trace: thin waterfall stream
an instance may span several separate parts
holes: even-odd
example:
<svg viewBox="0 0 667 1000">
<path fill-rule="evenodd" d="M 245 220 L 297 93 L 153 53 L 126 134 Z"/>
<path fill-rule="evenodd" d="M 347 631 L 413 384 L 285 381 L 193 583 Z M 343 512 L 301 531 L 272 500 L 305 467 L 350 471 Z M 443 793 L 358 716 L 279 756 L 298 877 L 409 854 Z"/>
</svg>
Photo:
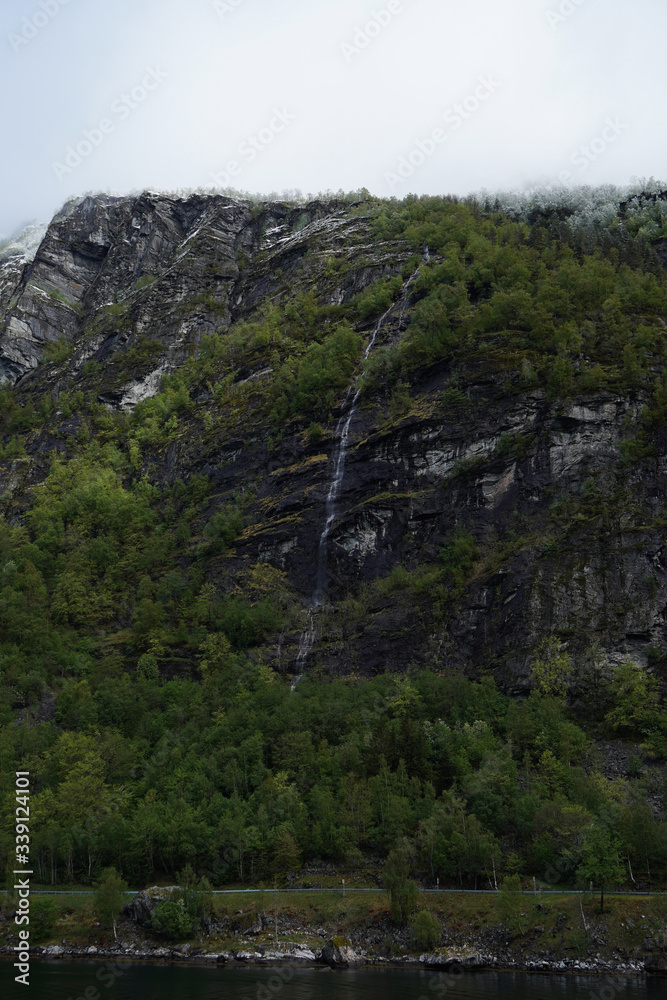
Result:
<svg viewBox="0 0 667 1000">
<path fill-rule="evenodd" d="M 293 680 L 291 686 L 292 692 L 296 689 L 303 675 L 303 671 L 306 660 L 314 644 L 315 636 L 315 628 L 313 611 L 309 609 L 307 612 L 308 620 L 308 627 L 301 633 L 296 661 L 296 675 Z"/>
<path fill-rule="evenodd" d="M 319 540 L 316 584 L 311 607 L 307 612 L 308 623 L 300 638 L 296 662 L 296 675 L 290 688 L 294 691 L 302 677 L 305 664 L 315 642 L 316 633 L 313 609 L 319 608 L 325 599 L 328 567 L 328 547 L 330 532 L 336 518 L 338 499 L 344 479 L 346 458 L 349 448 L 350 430 L 362 389 L 360 372 L 348 388 L 341 410 L 341 415 L 336 427 L 333 457 L 333 474 L 325 506 L 325 525 Z M 365 350 L 363 360 L 368 358 L 386 321 L 396 307 L 396 301 L 379 319 Z M 402 325 L 408 302 L 409 289 L 420 271 L 419 266 L 404 285 L 400 301 L 402 305 L 399 321 L 399 330 Z M 430 256 L 426 247 L 423 259 L 429 260 Z"/>
</svg>

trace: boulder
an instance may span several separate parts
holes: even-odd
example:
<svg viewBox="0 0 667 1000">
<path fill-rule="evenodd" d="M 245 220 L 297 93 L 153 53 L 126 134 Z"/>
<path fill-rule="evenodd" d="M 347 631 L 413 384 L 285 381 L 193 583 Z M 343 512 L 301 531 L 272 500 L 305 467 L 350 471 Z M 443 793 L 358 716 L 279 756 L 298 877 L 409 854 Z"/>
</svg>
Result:
<svg viewBox="0 0 667 1000">
<path fill-rule="evenodd" d="M 348 939 L 344 938 L 336 937 L 327 942 L 323 948 L 321 954 L 322 961 L 333 968 L 343 968 L 354 966 L 363 965 L 365 961 L 363 956 L 354 951 Z"/>
<path fill-rule="evenodd" d="M 483 956 L 477 953 L 464 953 L 448 951 L 438 951 L 433 953 L 425 953 L 421 955 L 419 961 L 428 967 L 447 968 L 459 967 L 463 969 L 477 969 L 486 967 L 488 963 Z"/>
<path fill-rule="evenodd" d="M 57 945 L 51 945 L 44 949 L 44 954 L 51 958 L 60 958 L 64 955 L 65 951 L 64 947 Z"/>
<path fill-rule="evenodd" d="M 141 926 L 146 926 L 150 924 L 153 913 L 158 904 L 169 898 L 176 891 L 177 887 L 152 887 L 137 893 L 130 902 L 125 905 L 122 912 L 124 916 Z"/>
<path fill-rule="evenodd" d="M 308 946 L 298 945 L 288 946 L 281 950 L 269 950 L 265 951 L 264 956 L 265 961 L 275 962 L 288 960 L 291 962 L 316 962 L 318 957 Z"/>
</svg>

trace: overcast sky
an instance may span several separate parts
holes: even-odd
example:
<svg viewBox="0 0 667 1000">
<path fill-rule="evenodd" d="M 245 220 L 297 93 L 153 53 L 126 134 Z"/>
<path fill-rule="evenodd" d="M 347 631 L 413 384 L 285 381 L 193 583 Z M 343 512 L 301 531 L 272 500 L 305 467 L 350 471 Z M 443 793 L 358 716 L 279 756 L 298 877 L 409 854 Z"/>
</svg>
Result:
<svg viewBox="0 0 667 1000">
<path fill-rule="evenodd" d="M 637 177 L 667 178 L 665 116 L 667 77 L 664 70 L 667 5 L 661 0 L 474 0 L 112 0 L 3 0 L 0 10 L 0 84 L 4 114 L 0 234 L 7 234 L 29 219 L 48 219 L 69 196 L 95 190 L 178 189 L 229 185 L 242 190 L 267 192 L 300 189 L 303 193 L 365 187 L 378 194 L 455 193 L 547 183 L 626 183 Z"/>
</svg>

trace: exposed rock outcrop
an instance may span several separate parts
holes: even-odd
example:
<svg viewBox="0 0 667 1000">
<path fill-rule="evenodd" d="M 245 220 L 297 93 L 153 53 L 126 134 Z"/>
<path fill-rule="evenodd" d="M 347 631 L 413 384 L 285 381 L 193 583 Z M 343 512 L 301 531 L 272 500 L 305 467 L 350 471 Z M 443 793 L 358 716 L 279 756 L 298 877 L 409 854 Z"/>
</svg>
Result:
<svg viewBox="0 0 667 1000">
<path fill-rule="evenodd" d="M 513 385 L 514 374 L 489 354 L 489 360 L 471 359 L 456 375 L 465 388 L 464 409 L 442 400 L 453 373 L 449 361 L 411 373 L 409 412 L 391 416 L 381 390 L 363 395 L 350 426 L 349 448 L 328 543 L 328 601 L 314 616 L 314 645 L 307 658 L 329 673 L 375 673 L 428 665 L 438 669 L 491 669 L 505 690 L 520 692 L 529 688 L 529 661 L 540 638 L 552 633 L 567 637 L 577 663 L 596 640 L 614 663 L 627 656 L 646 666 L 649 648 L 667 649 L 667 557 L 660 520 L 667 479 L 667 442 L 659 442 L 655 461 L 640 470 L 623 463 L 622 444 L 645 399 L 639 391 L 622 396 L 605 390 L 563 403 L 534 388 Z M 36 250 L 5 249 L 0 257 L 0 379 L 13 383 L 20 398 L 38 407 L 42 397 L 80 389 L 113 411 L 128 411 L 158 391 L 163 376 L 178 369 L 207 332 L 220 331 L 299 291 L 312 291 L 320 303 L 345 304 L 376 278 L 403 273 L 411 252 L 403 242 L 375 240 L 370 219 L 339 201 L 255 206 L 221 196 L 174 198 L 148 193 L 135 198 L 91 197 L 68 203 L 52 222 Z M 220 427 L 210 388 L 202 384 L 194 397 L 195 407 L 163 448 L 145 452 L 141 471 L 160 486 L 196 475 L 208 475 L 220 504 L 236 494 L 248 494 L 245 531 L 236 542 L 231 573 L 262 561 L 284 572 L 291 592 L 307 605 L 314 594 L 341 399 L 335 401 L 322 438 L 307 438 L 309 415 L 286 422 L 277 435 L 267 421 L 246 416 Z M 400 566 L 409 569 L 432 562 L 459 525 L 476 540 L 480 556 L 462 591 L 432 602 L 400 582 L 379 595 L 365 586 Z M 26 456 L 0 464 L 0 493 L 16 518 L 27 505 L 31 489 L 46 477 L 52 452 L 67 452 L 67 437 L 79 431 L 77 419 L 56 416 L 49 426 L 26 435 Z M 265 657 L 283 672 L 296 672 L 300 636 L 295 632 L 271 639 Z M 379 331 L 378 349 L 396 341 L 413 307 L 408 294 Z M 235 379 L 261 393 L 272 372 L 269 350 L 251 367 L 237 371 Z M 352 594 L 359 604 L 340 614 L 338 601 Z M 358 325 L 363 337 L 370 338 L 371 323 Z"/>
<path fill-rule="evenodd" d="M 177 887 L 151 887 L 136 894 L 123 908 L 123 915 L 139 925 L 146 927 L 150 926 L 152 916 L 157 906 L 162 902 L 170 898 Z"/>
<path fill-rule="evenodd" d="M 355 951 L 347 939 L 337 938 L 332 938 L 323 948 L 321 954 L 321 958 L 323 962 L 333 968 L 343 968 L 352 967 L 364 964 L 365 960 L 363 956 Z"/>
</svg>

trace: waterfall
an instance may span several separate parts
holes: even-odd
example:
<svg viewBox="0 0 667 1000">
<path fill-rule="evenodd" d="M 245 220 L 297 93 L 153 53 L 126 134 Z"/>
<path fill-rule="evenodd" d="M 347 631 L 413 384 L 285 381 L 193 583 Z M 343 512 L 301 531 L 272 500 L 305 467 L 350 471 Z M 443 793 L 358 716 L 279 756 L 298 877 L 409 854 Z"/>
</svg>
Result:
<svg viewBox="0 0 667 1000">
<path fill-rule="evenodd" d="M 334 451 L 334 472 L 326 503 L 326 515 L 325 526 L 320 539 L 318 550 L 318 567 L 316 587 L 313 602 L 316 608 L 321 604 L 325 595 L 327 571 L 328 539 L 336 516 L 336 502 L 343 482 L 351 423 L 356 413 L 357 405 L 362 389 L 359 375 L 348 389 L 343 406 L 343 414 L 339 420 L 336 431 L 336 445 Z M 379 319 L 364 353 L 364 361 L 368 358 L 388 317 L 395 307 L 395 302 Z M 419 273 L 418 267 L 405 284 L 403 290 L 402 299 L 403 303 L 399 325 L 402 321 L 407 304 L 409 288 Z M 354 390 L 354 397 L 346 415 L 345 409 Z"/>
<path fill-rule="evenodd" d="M 352 421 L 355 415 L 361 391 L 357 378 L 348 389 L 343 406 L 343 413 L 338 422 L 335 435 L 336 442 L 333 458 L 334 471 L 327 498 L 325 511 L 326 517 L 324 530 L 321 535 L 318 550 L 318 566 L 316 587 L 313 600 L 315 607 L 320 605 L 325 595 L 327 570 L 328 539 L 336 514 L 336 503 L 344 477 L 345 465 L 348 449 L 349 434 Z M 379 320 L 364 353 L 364 360 L 367 359 L 388 316 L 394 308 L 394 303 Z M 356 388 L 351 405 L 345 414 L 350 397 Z"/>
<path fill-rule="evenodd" d="M 333 473 L 327 497 L 325 511 L 325 525 L 319 541 L 316 585 L 311 606 L 315 609 L 321 606 L 326 595 L 326 588 L 328 564 L 328 541 L 337 511 L 336 505 L 344 477 L 351 425 L 357 410 L 357 406 L 362 390 L 359 374 L 348 388 L 341 410 L 335 433 L 335 445 L 333 455 Z M 308 628 L 301 634 L 296 662 L 296 676 L 292 682 L 291 691 L 295 690 L 303 674 L 303 669 L 314 644 L 315 638 L 315 628 L 313 611 L 309 610 Z M 368 358 L 387 319 L 397 304 L 393 303 L 377 322 L 364 353 L 364 361 Z M 402 305 L 399 322 L 399 330 L 408 304 L 409 288 L 418 275 L 419 267 L 405 283 L 401 297 Z M 423 255 L 425 260 L 430 259 L 427 247 Z"/>
<path fill-rule="evenodd" d="M 315 638 L 315 630 L 314 619 L 312 610 L 308 610 L 308 626 L 302 633 L 300 637 L 299 645 L 296 662 L 296 675 L 293 680 L 291 686 L 291 691 L 295 691 L 303 675 L 303 672 L 307 658 L 313 646 Z"/>
<path fill-rule="evenodd" d="M 411 276 L 408 280 L 403 291 L 403 303 L 399 320 L 399 331 L 401 330 L 408 303 L 408 293 L 411 285 L 419 274 L 419 267 Z M 426 253 L 428 253 L 428 248 L 426 248 Z"/>
</svg>

